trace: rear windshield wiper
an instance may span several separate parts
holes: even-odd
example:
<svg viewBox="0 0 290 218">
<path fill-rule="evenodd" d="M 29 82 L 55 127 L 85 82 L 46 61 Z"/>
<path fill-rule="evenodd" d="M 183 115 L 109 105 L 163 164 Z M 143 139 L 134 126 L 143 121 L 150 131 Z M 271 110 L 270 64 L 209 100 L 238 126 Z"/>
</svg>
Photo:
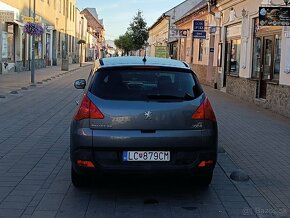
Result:
<svg viewBox="0 0 290 218">
<path fill-rule="evenodd" d="M 149 99 L 164 100 L 193 100 L 194 98 L 194 97 L 187 93 L 182 97 L 182 96 L 166 95 L 156 94 L 158 95 L 147 95 L 146 97 Z"/>
</svg>

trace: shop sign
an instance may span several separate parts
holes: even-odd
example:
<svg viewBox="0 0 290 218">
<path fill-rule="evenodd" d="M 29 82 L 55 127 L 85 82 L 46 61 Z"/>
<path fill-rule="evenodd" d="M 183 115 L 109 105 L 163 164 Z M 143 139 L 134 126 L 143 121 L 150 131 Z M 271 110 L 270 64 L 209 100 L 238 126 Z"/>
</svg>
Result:
<svg viewBox="0 0 290 218">
<path fill-rule="evenodd" d="M 14 12 L 10 11 L 0 11 L 0 22 L 13 22 L 14 20 Z"/>
<path fill-rule="evenodd" d="M 193 31 L 193 38 L 202 39 L 206 39 L 206 32 L 204 31 Z"/>
<path fill-rule="evenodd" d="M 169 37 L 176 38 L 178 37 L 178 30 L 174 28 L 170 29 L 169 33 Z"/>
<path fill-rule="evenodd" d="M 25 23 L 31 22 L 30 23 L 34 22 L 34 21 L 33 17 L 23 16 L 22 17 L 22 21 Z M 36 23 L 40 23 L 41 21 L 39 17 L 35 17 L 35 21 Z"/>
<path fill-rule="evenodd" d="M 193 30 L 196 31 L 204 31 L 205 27 L 205 21 L 203 20 L 193 20 Z"/>
<path fill-rule="evenodd" d="M 167 47 L 165 46 L 156 46 L 155 49 L 155 57 L 164 58 L 168 57 L 167 56 Z"/>
<path fill-rule="evenodd" d="M 182 38 L 186 38 L 187 36 L 188 30 L 186 29 L 183 29 L 179 30 L 179 37 Z"/>
<path fill-rule="evenodd" d="M 290 26 L 290 8 L 288 7 L 259 7 L 259 25 L 262 26 Z"/>
<path fill-rule="evenodd" d="M 185 38 L 187 37 L 188 29 L 179 29 L 173 28 L 175 29 L 170 29 L 169 36 L 171 38 Z"/>
</svg>

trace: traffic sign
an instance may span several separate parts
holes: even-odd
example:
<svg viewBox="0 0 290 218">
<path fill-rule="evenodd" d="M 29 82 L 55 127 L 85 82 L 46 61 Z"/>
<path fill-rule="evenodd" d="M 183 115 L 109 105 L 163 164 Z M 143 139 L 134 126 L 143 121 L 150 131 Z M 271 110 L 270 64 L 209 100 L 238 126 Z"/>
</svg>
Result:
<svg viewBox="0 0 290 218">
<path fill-rule="evenodd" d="M 203 20 L 194 20 L 193 23 L 193 30 L 196 31 L 204 31 L 205 27 L 205 21 Z"/>
<path fill-rule="evenodd" d="M 206 39 L 206 32 L 204 31 L 193 31 L 193 38 L 202 39 Z"/>
</svg>

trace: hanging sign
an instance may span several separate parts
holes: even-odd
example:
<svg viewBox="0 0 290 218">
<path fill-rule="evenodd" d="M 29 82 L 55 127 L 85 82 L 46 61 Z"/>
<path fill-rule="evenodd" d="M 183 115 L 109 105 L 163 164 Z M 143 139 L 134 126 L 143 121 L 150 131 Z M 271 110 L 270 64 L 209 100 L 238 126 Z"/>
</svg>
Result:
<svg viewBox="0 0 290 218">
<path fill-rule="evenodd" d="M 196 31 L 204 31 L 205 27 L 205 21 L 203 20 L 193 20 L 193 30 Z"/>
<path fill-rule="evenodd" d="M 262 26 L 290 26 L 290 8 L 288 7 L 259 7 L 259 25 Z"/>
<path fill-rule="evenodd" d="M 192 33 L 193 37 L 193 38 L 202 39 L 206 39 L 206 32 L 204 31 L 193 31 L 193 35 Z"/>
</svg>

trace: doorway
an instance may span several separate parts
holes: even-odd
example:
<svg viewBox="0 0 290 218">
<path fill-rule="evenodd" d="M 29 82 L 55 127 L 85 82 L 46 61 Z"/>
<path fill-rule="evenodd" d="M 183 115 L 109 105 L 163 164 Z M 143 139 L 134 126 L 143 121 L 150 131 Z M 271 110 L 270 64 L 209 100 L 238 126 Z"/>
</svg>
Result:
<svg viewBox="0 0 290 218">
<path fill-rule="evenodd" d="M 274 47 L 274 41 L 273 36 L 272 36 L 263 37 L 262 57 L 260 79 L 259 84 L 260 82 L 259 91 L 259 98 L 261 98 L 266 99 L 267 89 L 267 80 L 268 82 L 271 78 L 272 73 L 273 75 L 273 67 Z"/>
</svg>

